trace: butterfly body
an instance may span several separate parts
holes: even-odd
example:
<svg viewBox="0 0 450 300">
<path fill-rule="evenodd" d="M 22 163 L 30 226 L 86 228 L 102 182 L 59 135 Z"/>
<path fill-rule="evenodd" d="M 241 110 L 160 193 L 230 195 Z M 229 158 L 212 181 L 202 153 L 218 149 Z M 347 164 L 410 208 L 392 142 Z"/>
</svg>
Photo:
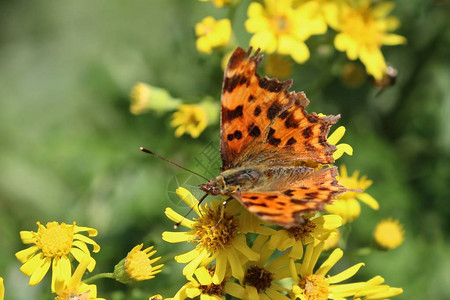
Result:
<svg viewBox="0 0 450 300">
<path fill-rule="evenodd" d="M 304 93 L 287 92 L 293 81 L 280 82 L 276 79 L 262 78 L 256 73 L 256 68 L 263 58 L 257 52 L 251 56 L 251 49 L 247 52 L 238 47 L 230 58 L 224 77 L 222 92 L 221 135 L 221 156 L 223 164 L 222 171 L 219 175 L 199 187 L 208 194 L 229 196 L 238 200 L 251 212 L 263 219 L 285 227 L 292 227 L 303 223 L 302 214 L 320 210 L 339 194 L 347 190 L 336 181 L 337 167 L 327 167 L 334 162 L 332 155 L 337 148 L 326 141 L 331 125 L 337 122 L 340 116 L 321 116 L 314 113 L 307 113 L 305 109 L 309 102 Z"/>
</svg>

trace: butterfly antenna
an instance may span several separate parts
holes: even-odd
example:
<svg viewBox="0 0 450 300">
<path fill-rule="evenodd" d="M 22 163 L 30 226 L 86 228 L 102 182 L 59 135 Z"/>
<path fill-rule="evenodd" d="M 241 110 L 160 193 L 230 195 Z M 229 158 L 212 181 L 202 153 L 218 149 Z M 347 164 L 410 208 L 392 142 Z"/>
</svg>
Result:
<svg viewBox="0 0 450 300">
<path fill-rule="evenodd" d="M 174 162 L 159 155 L 143 147 L 140 147 L 140 151 L 151 155 L 155 157 L 165 161 L 177 167 L 189 172 L 202 178 L 208 181 L 209 179 L 196 172 L 186 168 Z"/>
<path fill-rule="evenodd" d="M 189 211 L 183 216 L 182 220 L 178 222 L 174 225 L 174 229 L 177 229 L 181 224 L 184 219 L 192 212 L 193 208 L 192 206 Z M 206 194 L 200 198 L 199 203 L 198 201 L 197 208 L 201 207 L 200 206 L 200 205 L 208 195 L 209 194 Z M 201 215 L 201 213 L 200 209 L 198 209 L 200 213 Z"/>
</svg>

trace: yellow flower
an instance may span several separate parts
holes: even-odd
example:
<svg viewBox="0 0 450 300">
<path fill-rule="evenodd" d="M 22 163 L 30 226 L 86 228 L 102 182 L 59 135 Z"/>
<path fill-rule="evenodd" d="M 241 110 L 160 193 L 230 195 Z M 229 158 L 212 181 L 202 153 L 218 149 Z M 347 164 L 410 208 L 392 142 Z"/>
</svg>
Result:
<svg viewBox="0 0 450 300">
<path fill-rule="evenodd" d="M 188 263 L 183 270 L 183 274 L 189 279 L 191 279 L 195 271 L 200 265 L 205 266 L 216 259 L 216 268 L 212 279 L 214 284 L 218 284 L 222 282 L 225 276 L 228 266 L 231 266 L 232 275 L 237 279 L 242 280 L 244 276 L 244 270 L 238 258 L 242 255 L 253 261 L 259 260 L 259 254 L 251 249 L 247 246 L 246 237 L 240 232 L 246 232 L 245 224 L 239 221 L 236 215 L 241 208 L 240 205 L 233 205 L 233 202 L 227 204 L 225 211 L 222 213 L 223 206 L 221 201 L 216 200 L 204 205 L 199 205 L 197 199 L 187 190 L 181 187 L 176 190 L 179 197 L 194 210 L 199 217 L 193 220 L 190 220 L 180 215 L 170 208 L 166 208 L 165 214 L 171 220 L 189 229 L 187 232 L 163 232 L 162 239 L 170 243 L 189 242 L 196 245 L 195 249 L 174 258 L 178 263 Z"/>
<path fill-rule="evenodd" d="M 329 236 L 324 242 L 324 247 L 323 249 L 324 251 L 336 248 L 337 244 L 338 245 L 340 238 L 340 231 L 337 229 L 333 229 L 335 230 L 332 230 Z"/>
<path fill-rule="evenodd" d="M 275 77 L 279 79 L 283 79 L 288 77 L 291 75 L 293 66 L 292 61 L 292 60 L 284 56 L 273 54 L 269 56 L 267 60 L 266 59 L 265 68 L 265 74 L 271 77 Z"/>
<path fill-rule="evenodd" d="M 142 114 L 150 110 L 154 110 L 158 113 L 162 113 L 176 109 L 181 103 L 181 100 L 171 97 L 167 90 L 149 85 L 144 83 L 139 82 L 133 87 L 130 95 L 131 99 L 130 108 L 131 113 L 137 115 Z"/>
<path fill-rule="evenodd" d="M 381 50 L 381 45 L 396 45 L 406 43 L 406 39 L 400 35 L 387 33 L 400 27 L 398 19 L 394 17 L 386 17 L 394 7 L 394 2 L 382 2 L 372 7 L 369 0 L 360 0 L 355 7 L 343 2 L 340 12 L 339 20 L 334 28 L 339 32 L 336 36 L 334 43 L 335 47 L 340 51 L 346 52 L 348 58 L 352 60 L 359 58 L 366 68 L 368 74 L 371 74 L 377 80 L 381 79 L 386 68 L 386 63 Z"/>
<path fill-rule="evenodd" d="M 133 281 L 138 281 L 147 280 L 151 279 L 155 277 L 154 275 L 161 272 L 161 268 L 165 265 L 161 264 L 154 266 L 154 265 L 161 257 L 150 259 L 156 252 L 156 250 L 152 251 L 153 246 L 149 247 L 142 251 L 143 244 L 139 244 L 132 249 L 124 259 L 115 266 L 114 271 L 114 278 L 118 281 L 124 283 L 129 283 Z"/>
<path fill-rule="evenodd" d="M 340 126 L 329 136 L 327 140 L 329 144 L 335 145 L 337 149 L 336 150 L 333 154 L 333 158 L 336 160 L 340 158 L 345 153 L 348 155 L 352 156 L 353 154 L 353 149 L 350 145 L 345 143 L 337 144 L 342 138 L 344 135 L 346 130 L 344 126 Z"/>
<path fill-rule="evenodd" d="M 197 138 L 203 131 L 207 127 L 208 123 L 208 116 L 207 112 L 203 106 L 196 104 L 184 104 L 179 106 L 178 110 L 173 115 L 173 119 L 171 122 L 171 127 L 178 127 L 175 131 L 175 136 L 179 137 L 186 133 L 190 134 L 193 138 Z"/>
<path fill-rule="evenodd" d="M 315 16 L 315 6 L 308 3 L 302 4 L 294 8 L 292 0 L 264 0 L 265 6 L 256 2 L 252 2 L 248 9 L 248 18 L 245 24 L 247 31 L 254 34 L 249 42 L 253 47 L 258 48 L 270 54 L 275 53 L 283 55 L 289 55 L 298 63 L 302 63 L 309 59 L 310 53 L 304 41 L 314 34 L 320 34 L 326 32 L 326 25 Z"/>
<path fill-rule="evenodd" d="M 318 244 L 319 242 L 327 240 L 329 237 L 331 232 L 342 225 L 342 220 L 340 216 L 334 215 L 324 215 L 320 216 L 314 216 L 310 218 L 305 218 L 305 223 L 299 226 L 286 229 L 279 229 L 276 233 L 272 234 L 267 246 L 270 248 L 275 248 L 281 251 L 284 251 L 292 246 L 289 256 L 297 259 L 301 258 L 303 254 L 303 246 L 312 243 Z"/>
<path fill-rule="evenodd" d="M 380 246 L 385 249 L 394 249 L 403 243 L 405 231 L 404 232 L 403 226 L 398 220 L 394 220 L 391 218 L 380 221 L 377 225 L 374 232 L 374 236 L 376 243 Z"/>
<path fill-rule="evenodd" d="M 362 287 L 366 286 L 365 282 L 342 284 L 337 284 L 350 278 L 357 273 L 364 263 L 359 263 L 333 276 L 327 275 L 330 270 L 343 256 L 343 251 L 340 249 L 335 249 L 320 267 L 314 271 L 318 259 L 325 243 L 321 242 L 316 246 L 309 244 L 306 248 L 305 254 L 301 264 L 296 264 L 294 259 L 291 259 L 289 264 L 292 278 L 298 283 L 294 284 L 292 290 L 296 298 L 303 300 L 334 299 L 345 299 L 350 296 L 354 295 L 360 291 Z"/>
<path fill-rule="evenodd" d="M 369 300 L 382 299 L 386 299 L 394 297 L 403 293 L 403 288 L 391 287 L 387 285 L 382 285 L 385 279 L 380 276 L 375 276 L 375 277 L 367 281 L 366 285 L 360 289 L 360 291 L 355 295 L 354 300 Z"/>
<path fill-rule="evenodd" d="M 57 280 L 61 281 L 68 280 L 71 275 L 71 266 L 70 255 L 80 262 L 86 257 L 89 258 L 88 270 L 92 271 L 95 266 L 95 261 L 90 255 L 89 249 L 86 244 L 91 244 L 95 253 L 99 251 L 100 247 L 95 241 L 79 233 L 86 231 L 90 237 L 97 235 L 97 230 L 92 228 L 76 226 L 75 222 L 71 225 L 55 222 L 49 222 L 44 226 L 37 222 L 38 228 L 38 232 L 26 231 L 21 231 L 20 235 L 24 244 L 34 244 L 34 245 L 15 254 L 17 259 L 24 265 L 19 269 L 26 275 L 30 277 L 29 285 L 37 285 L 43 278 L 52 264 L 52 282 L 51 286 L 53 291 Z"/>
<path fill-rule="evenodd" d="M 97 290 L 96 285 L 89 285 L 81 282 L 82 277 L 86 270 L 91 260 L 87 257 L 84 257 L 76 269 L 73 275 L 69 279 L 65 280 L 57 280 L 55 284 L 55 292 L 57 295 L 55 300 L 71 300 L 75 299 L 84 300 L 88 300 L 92 299 L 97 300 L 105 300 L 102 298 L 97 298 Z"/>
<path fill-rule="evenodd" d="M 245 270 L 245 276 L 243 280 L 240 280 L 241 285 L 235 285 L 232 296 L 241 299 L 259 299 L 288 300 L 291 299 L 284 294 L 290 291 L 275 282 L 289 277 L 290 276 L 288 264 L 289 258 L 286 254 L 273 259 L 270 259 L 275 250 L 267 246 L 268 236 L 259 235 L 253 243 L 252 250 L 260 254 L 260 258 L 256 261 L 250 261 L 243 257 L 241 261 Z"/>
<path fill-rule="evenodd" d="M 360 216 L 361 208 L 357 199 L 368 205 L 370 207 L 375 210 L 379 210 L 379 204 L 372 196 L 364 192 L 373 182 L 364 176 L 358 179 L 359 175 L 359 171 L 356 171 L 349 177 L 345 166 L 340 166 L 340 175 L 337 177 L 340 184 L 341 184 L 348 188 L 353 190 L 340 195 L 338 197 L 331 205 L 326 205 L 326 210 L 331 213 L 336 214 L 342 217 L 344 223 L 351 222 Z"/>
<path fill-rule="evenodd" d="M 219 283 L 213 283 L 213 277 L 216 269 L 212 266 L 207 268 L 202 266 L 195 271 L 195 278 L 191 278 L 189 282 L 182 287 L 176 294 L 173 298 L 168 298 L 167 300 L 171 299 L 174 300 L 182 300 L 188 298 L 193 299 L 200 296 L 200 299 L 214 300 L 225 299 L 226 294 L 241 296 L 242 294 L 242 287 L 232 281 L 229 281 L 229 276 L 226 275 L 224 279 Z"/>
<path fill-rule="evenodd" d="M 227 45 L 231 37 L 231 23 L 229 19 L 215 20 L 213 17 L 209 16 L 205 18 L 200 22 L 196 24 L 195 28 L 195 32 L 198 37 L 196 42 L 197 50 L 204 53 L 208 54 L 212 52 L 213 48 L 221 47 Z"/>
<path fill-rule="evenodd" d="M 4 300 L 4 295 L 5 291 L 4 286 L 3 280 L 4 281 L 2 277 L 0 277 L 0 300 Z"/>
</svg>

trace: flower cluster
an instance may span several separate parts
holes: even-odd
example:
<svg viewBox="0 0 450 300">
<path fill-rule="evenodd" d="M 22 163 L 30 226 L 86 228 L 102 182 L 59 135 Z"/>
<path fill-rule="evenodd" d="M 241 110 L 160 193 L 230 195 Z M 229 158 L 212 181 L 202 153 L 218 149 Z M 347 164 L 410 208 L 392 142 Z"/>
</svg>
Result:
<svg viewBox="0 0 450 300">
<path fill-rule="evenodd" d="M 334 34 L 334 47 L 339 51 L 345 52 L 349 60 L 359 59 L 364 65 L 368 74 L 372 76 L 376 81 L 380 81 L 386 73 L 388 67 L 381 51 L 382 45 L 397 45 L 406 43 L 406 38 L 390 32 L 399 28 L 400 23 L 397 18 L 389 15 L 394 7 L 393 2 L 363 0 L 359 1 L 345 0 L 264 0 L 262 1 L 252 1 L 248 7 L 247 12 L 248 18 L 245 23 L 245 29 L 252 34 L 249 45 L 262 50 L 270 55 L 286 56 L 291 58 L 297 63 L 302 64 L 310 58 L 312 50 L 319 52 L 320 45 L 311 50 L 307 43 L 308 39 L 316 35 Z M 236 46 L 232 38 L 231 22 L 227 18 L 217 21 L 209 16 L 196 25 L 197 47 L 200 52 L 211 53 L 214 48 L 227 49 L 232 49 Z M 218 7 L 227 6 L 230 11 L 234 11 L 237 5 L 236 1 L 213 1 Z M 281 78 L 286 72 L 279 72 L 272 67 L 267 67 L 268 75 L 281 74 Z M 285 70 L 289 63 L 281 61 L 280 68 Z M 343 68 L 343 73 L 349 71 Z M 270 58 L 267 63 L 271 62 Z"/>
<path fill-rule="evenodd" d="M 93 276 L 83 281 L 83 276 L 87 271 L 92 272 L 97 262 L 91 255 L 88 245 L 93 247 L 92 252 L 96 253 L 100 252 L 100 247 L 91 237 L 97 236 L 97 230 L 87 227 L 78 227 L 74 221 L 73 224 L 50 222 L 44 225 L 37 221 L 38 228 L 37 232 L 29 231 L 21 231 L 20 236 L 24 244 L 33 244 L 28 248 L 17 252 L 16 257 L 23 264 L 20 269 L 25 275 L 30 276 L 29 285 L 36 285 L 40 283 L 52 266 L 51 292 L 56 295 L 55 300 L 64 300 L 79 299 L 84 300 L 95 299 L 100 300 L 104 298 L 97 298 L 97 288 L 95 284 L 88 284 L 99 278 L 110 278 L 125 283 L 153 279 L 155 274 L 161 272 L 162 264 L 154 265 L 161 257 L 151 258 L 157 251 L 152 251 L 153 247 L 142 250 L 143 244 L 135 246 L 122 261 L 115 266 L 114 273 L 101 273 Z M 0 277 L 0 300 L 4 299 L 4 291 L 3 278 Z M 72 273 L 73 265 L 78 262 L 77 268 Z M 81 233 L 87 232 L 89 238 Z"/>
<path fill-rule="evenodd" d="M 238 299 L 300 299 L 305 300 L 328 299 L 344 299 L 349 296 L 358 299 L 379 299 L 396 296 L 402 293 L 402 289 L 383 285 L 384 279 L 378 276 L 366 281 L 347 283 L 342 282 L 353 277 L 365 263 L 358 263 L 334 275 L 327 275 L 345 253 L 338 248 L 328 254 L 324 252 L 325 243 L 336 236 L 336 231 L 342 224 L 342 218 L 332 214 L 313 214 L 305 217 L 305 222 L 299 226 L 286 229 L 275 228 L 251 215 L 234 200 L 223 206 L 222 201 L 214 200 L 208 204 L 203 205 L 187 190 L 181 187 L 176 190 L 179 197 L 198 215 L 191 220 L 182 216 L 170 208 L 166 208 L 166 216 L 189 231 L 163 232 L 163 240 L 172 243 L 188 242 L 195 247 L 188 252 L 175 257 L 176 262 L 186 264 L 182 272 L 188 281 L 171 299 L 178 300 L 199 298 L 204 299 L 226 299 L 226 294 Z M 324 261 L 316 268 L 321 256 L 325 257 Z"/>
</svg>

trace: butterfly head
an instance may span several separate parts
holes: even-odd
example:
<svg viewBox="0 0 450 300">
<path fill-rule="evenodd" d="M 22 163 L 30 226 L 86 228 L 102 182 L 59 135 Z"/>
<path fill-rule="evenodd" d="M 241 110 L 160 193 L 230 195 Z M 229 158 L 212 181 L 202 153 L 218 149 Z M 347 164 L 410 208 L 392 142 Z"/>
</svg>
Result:
<svg viewBox="0 0 450 300">
<path fill-rule="evenodd" d="M 225 187 L 225 182 L 223 177 L 219 175 L 220 176 L 218 176 L 207 181 L 206 183 L 199 185 L 199 188 L 205 192 L 211 195 L 216 195 L 223 194 L 223 191 Z"/>
</svg>

